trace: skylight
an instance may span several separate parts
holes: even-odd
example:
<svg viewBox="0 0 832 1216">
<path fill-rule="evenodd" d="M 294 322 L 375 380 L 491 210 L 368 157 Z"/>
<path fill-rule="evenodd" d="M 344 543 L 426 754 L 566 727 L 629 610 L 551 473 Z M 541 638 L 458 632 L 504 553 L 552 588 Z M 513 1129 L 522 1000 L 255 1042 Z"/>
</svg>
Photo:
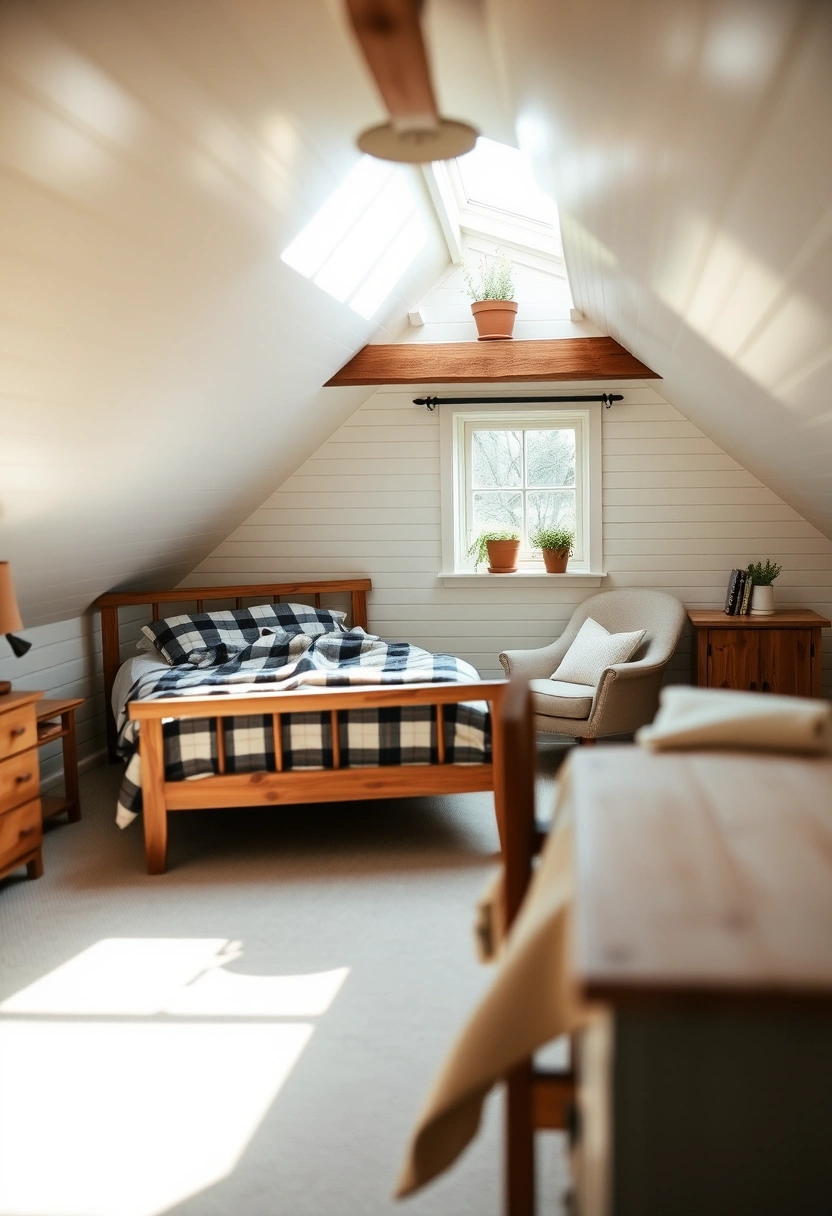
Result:
<svg viewBox="0 0 832 1216">
<path fill-rule="evenodd" d="M 347 302 L 352 309 L 367 320 L 373 317 L 425 244 L 428 234 L 418 210 L 418 200 L 406 170 L 365 155 L 281 255 L 281 260 L 340 302 Z"/>
<path fill-rule="evenodd" d="M 529 157 L 519 150 L 480 136 L 474 151 L 452 162 L 437 162 L 428 167 L 428 184 L 442 221 L 449 221 L 452 229 L 506 242 L 562 262 L 562 250 L 556 202 L 536 184 Z"/>
<path fill-rule="evenodd" d="M 529 160 L 521 151 L 488 139 L 480 137 L 474 150 L 455 161 L 467 203 L 502 211 L 514 219 L 524 219 L 543 224 L 555 229 L 558 223 L 557 210 L 553 200 L 536 183 Z"/>
</svg>

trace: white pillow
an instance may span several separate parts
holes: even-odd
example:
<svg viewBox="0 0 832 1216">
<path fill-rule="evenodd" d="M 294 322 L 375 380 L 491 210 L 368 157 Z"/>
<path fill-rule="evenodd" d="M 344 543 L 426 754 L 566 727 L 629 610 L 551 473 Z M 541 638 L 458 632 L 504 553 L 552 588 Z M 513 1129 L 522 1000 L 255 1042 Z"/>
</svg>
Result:
<svg viewBox="0 0 832 1216">
<path fill-rule="evenodd" d="M 552 676 L 553 680 L 597 686 L 604 670 L 610 666 L 627 662 L 636 653 L 646 634 L 645 630 L 612 634 L 591 618 L 587 618 L 576 635 L 559 666 Z"/>
<path fill-rule="evenodd" d="M 154 642 L 151 638 L 142 635 L 136 643 L 136 650 L 150 655 L 154 658 L 171 666 L 169 659 L 156 647 Z"/>
</svg>

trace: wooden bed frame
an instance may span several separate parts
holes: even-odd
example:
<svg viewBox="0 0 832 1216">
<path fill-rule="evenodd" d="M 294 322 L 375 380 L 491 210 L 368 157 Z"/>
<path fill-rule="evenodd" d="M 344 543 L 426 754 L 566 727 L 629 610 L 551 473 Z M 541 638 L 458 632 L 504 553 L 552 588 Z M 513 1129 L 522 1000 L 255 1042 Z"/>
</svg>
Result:
<svg viewBox="0 0 832 1216">
<path fill-rule="evenodd" d="M 277 771 L 225 774 L 224 719 L 251 715 L 253 698 L 244 696 L 187 700 L 177 698 L 130 702 L 129 717 L 141 722 L 140 743 L 144 828 L 148 873 L 159 874 L 166 870 L 168 813 L 190 809 L 405 797 L 494 790 L 498 831 L 504 840 L 504 749 L 498 724 L 506 680 L 471 685 L 429 684 L 281 692 L 255 698 L 257 716 L 272 716 Z M 333 767 L 322 771 L 282 771 L 280 715 L 295 712 L 331 712 L 334 725 L 341 709 L 434 705 L 437 716 L 438 762 L 434 764 L 367 768 L 341 768 L 337 731 L 333 731 Z M 115 760 L 116 727 L 111 704 L 112 687 L 120 664 L 119 608 L 149 605 L 153 620 L 159 619 L 159 604 L 195 605 L 200 612 L 208 602 L 258 602 L 310 596 L 318 608 L 323 594 L 350 594 L 352 625 L 367 627 L 366 595 L 372 584 L 369 579 L 300 582 L 104 594 L 95 603 L 102 613 L 102 641 L 108 746 L 111 760 Z M 217 722 L 219 774 L 196 781 L 165 782 L 162 718 L 208 718 Z M 474 701 L 488 701 L 492 719 L 492 762 L 479 764 L 447 764 L 442 726 L 444 705 Z"/>
</svg>

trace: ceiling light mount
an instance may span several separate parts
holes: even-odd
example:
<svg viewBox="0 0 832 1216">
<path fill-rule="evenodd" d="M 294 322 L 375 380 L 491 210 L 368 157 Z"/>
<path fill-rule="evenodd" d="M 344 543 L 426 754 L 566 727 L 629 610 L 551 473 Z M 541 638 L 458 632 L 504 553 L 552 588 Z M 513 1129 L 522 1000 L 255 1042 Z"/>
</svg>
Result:
<svg viewBox="0 0 832 1216">
<path fill-rule="evenodd" d="M 359 135 L 357 142 L 361 152 L 384 160 L 407 163 L 421 163 L 456 158 L 472 150 L 479 134 L 470 124 L 441 117 L 438 112 L 420 20 L 421 3 L 417 0 L 345 0 L 347 12 L 362 53 L 390 118 L 389 122 L 367 129 Z"/>
<path fill-rule="evenodd" d="M 432 126 L 401 126 L 392 122 L 369 128 L 358 136 L 357 145 L 362 152 L 380 159 L 403 163 L 424 163 L 457 158 L 471 151 L 475 146 L 478 136 L 476 129 L 466 123 L 439 117 Z"/>
</svg>

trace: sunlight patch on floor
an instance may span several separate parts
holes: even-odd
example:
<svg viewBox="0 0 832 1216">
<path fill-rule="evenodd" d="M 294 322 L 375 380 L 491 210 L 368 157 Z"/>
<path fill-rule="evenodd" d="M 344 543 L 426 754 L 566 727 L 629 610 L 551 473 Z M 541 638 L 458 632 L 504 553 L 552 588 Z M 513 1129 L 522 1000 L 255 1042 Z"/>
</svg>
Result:
<svg viewBox="0 0 832 1216">
<path fill-rule="evenodd" d="M 12 1021 L 0 1025 L 0 1051 L 4 1074 L 0 1105 L 0 1212 L 5 1216 L 154 1216 L 225 1177 L 234 1167 L 314 1031 L 310 1024 L 119 1024 Z"/>
<path fill-rule="evenodd" d="M 347 976 L 348 968 L 304 975 L 280 976 L 256 976 L 227 971 L 224 967 L 244 957 L 240 944 L 219 937 L 215 939 L 104 939 L 1 1003 L 0 1014 L 109 1015 L 142 1015 L 167 1014 L 258 1016 L 316 1016 L 326 1012 Z"/>
<path fill-rule="evenodd" d="M 241 943 L 218 939 L 104 939 L 0 1004 L 0 1058 L 3 1062 L 3 1085 L 0 1094 L 0 1216 L 157 1216 L 231 1173 L 315 1031 L 310 1019 L 327 1011 L 347 976 L 349 968 L 298 976 L 249 975 L 225 968 L 244 959 Z"/>
</svg>

